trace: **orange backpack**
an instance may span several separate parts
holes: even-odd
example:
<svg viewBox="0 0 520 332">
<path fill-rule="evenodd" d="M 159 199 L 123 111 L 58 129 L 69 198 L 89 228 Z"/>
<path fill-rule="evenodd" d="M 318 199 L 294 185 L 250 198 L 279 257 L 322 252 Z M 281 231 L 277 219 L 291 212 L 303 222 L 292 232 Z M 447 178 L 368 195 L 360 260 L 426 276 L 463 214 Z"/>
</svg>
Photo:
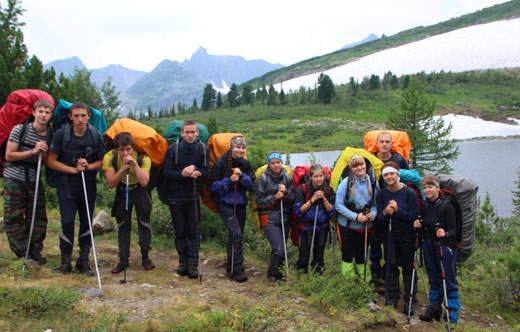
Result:
<svg viewBox="0 0 520 332">
<path fill-rule="evenodd" d="M 210 151 L 209 163 L 209 167 L 210 171 L 207 179 L 204 181 L 201 196 L 202 203 L 208 208 L 215 213 L 219 213 L 217 209 L 216 204 L 212 198 L 211 191 L 209 190 L 210 186 L 209 180 L 211 177 L 211 172 L 212 168 L 215 163 L 222 155 L 222 154 L 230 149 L 230 142 L 233 137 L 240 136 L 244 135 L 237 133 L 219 133 L 211 135 L 208 141 L 207 145 Z M 243 157 L 247 159 L 246 153 Z"/>
<path fill-rule="evenodd" d="M 364 146 L 365 150 L 371 153 L 378 152 L 377 141 L 377 137 L 381 132 L 385 131 L 390 133 L 392 137 L 393 144 L 392 145 L 391 152 L 396 152 L 400 154 L 409 162 L 410 155 L 411 145 L 410 139 L 407 133 L 403 131 L 389 130 L 375 130 L 366 133 L 364 137 Z"/>
</svg>

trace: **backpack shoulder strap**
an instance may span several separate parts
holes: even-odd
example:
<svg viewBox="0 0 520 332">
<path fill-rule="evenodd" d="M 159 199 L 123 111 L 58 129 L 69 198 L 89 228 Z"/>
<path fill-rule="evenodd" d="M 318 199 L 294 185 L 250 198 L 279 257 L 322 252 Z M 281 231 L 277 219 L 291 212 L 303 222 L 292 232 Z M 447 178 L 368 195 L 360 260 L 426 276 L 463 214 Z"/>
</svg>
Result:
<svg viewBox="0 0 520 332">
<path fill-rule="evenodd" d="M 65 150 L 67 148 L 71 140 L 71 126 L 73 126 L 69 123 L 65 123 L 64 126 L 64 132 L 63 137 L 62 146 Z"/>
<path fill-rule="evenodd" d="M 177 139 L 174 144 L 174 162 L 172 166 L 176 166 L 178 162 L 179 147 L 180 143 L 180 139 Z"/>
<path fill-rule="evenodd" d="M 111 150 L 113 151 L 112 165 L 116 173 L 118 170 L 118 163 L 117 161 L 118 157 L 118 153 L 116 149 Z"/>
<path fill-rule="evenodd" d="M 201 152 L 203 156 L 203 165 L 206 165 L 207 161 L 207 155 L 205 145 L 202 141 L 198 140 L 199 144 L 199 149 L 201 149 L 200 153 Z"/>
</svg>

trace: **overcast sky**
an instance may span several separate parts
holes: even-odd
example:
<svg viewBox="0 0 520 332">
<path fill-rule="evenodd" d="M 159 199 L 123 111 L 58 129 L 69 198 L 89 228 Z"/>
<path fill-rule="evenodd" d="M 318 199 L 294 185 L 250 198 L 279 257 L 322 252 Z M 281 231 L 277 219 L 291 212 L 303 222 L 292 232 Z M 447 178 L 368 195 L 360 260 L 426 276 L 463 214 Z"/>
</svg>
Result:
<svg viewBox="0 0 520 332">
<path fill-rule="evenodd" d="M 88 69 L 100 68 L 112 64 L 119 64 L 132 69 L 150 71 L 164 59 L 183 61 L 188 58 L 202 45 L 211 55 L 239 55 L 249 60 L 258 59 L 289 65 L 302 60 L 334 51 L 346 45 L 363 39 L 371 33 L 391 35 L 416 26 L 433 24 L 503 2 L 499 0 L 300 0 L 225 1 L 205 0 L 166 1 L 158 0 L 140 1 L 133 0 L 23 0 L 22 7 L 26 10 L 20 20 L 27 24 L 22 28 L 30 55 L 34 54 L 45 63 L 78 55 Z M 4 7 L 6 0 L 0 0 Z"/>
</svg>

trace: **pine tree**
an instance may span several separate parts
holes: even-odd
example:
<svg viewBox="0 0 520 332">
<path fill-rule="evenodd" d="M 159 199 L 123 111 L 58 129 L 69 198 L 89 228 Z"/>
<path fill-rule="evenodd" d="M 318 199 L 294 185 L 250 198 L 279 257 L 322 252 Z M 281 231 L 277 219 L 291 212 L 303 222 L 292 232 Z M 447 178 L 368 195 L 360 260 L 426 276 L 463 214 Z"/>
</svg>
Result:
<svg viewBox="0 0 520 332">
<path fill-rule="evenodd" d="M 45 86 L 44 81 L 43 63 L 34 55 L 29 61 L 26 66 L 24 71 L 25 81 L 25 88 L 34 89 L 44 89 Z"/>
<path fill-rule="evenodd" d="M 253 99 L 252 95 L 252 91 L 253 89 L 251 84 L 246 84 L 243 89 L 242 94 L 242 102 L 247 105 L 247 104 L 251 104 Z"/>
<path fill-rule="evenodd" d="M 101 92 L 103 103 L 101 110 L 109 127 L 118 119 L 120 115 L 118 109 L 120 104 L 119 97 L 120 93 L 116 91 L 116 87 L 112 83 L 113 79 L 109 76 L 103 84 L 101 88 Z"/>
<path fill-rule="evenodd" d="M 272 84 L 269 86 L 268 93 L 267 104 L 270 105 L 276 105 L 277 103 L 277 94 L 276 90 Z"/>
<path fill-rule="evenodd" d="M 235 83 L 233 83 L 227 95 L 229 107 L 233 108 L 234 107 L 238 106 L 238 94 L 237 87 Z"/>
<path fill-rule="evenodd" d="M 219 131 L 216 119 L 215 118 L 212 113 L 209 118 L 207 124 L 207 128 L 210 135 L 212 135 L 218 133 L 219 133 Z"/>
<path fill-rule="evenodd" d="M 411 167 L 417 169 L 421 173 L 450 173 L 452 169 L 449 162 L 455 160 L 459 154 L 458 149 L 453 140 L 449 138 L 452 128 L 451 124 L 445 128 L 442 118 L 434 119 L 435 101 L 428 97 L 420 83 L 412 77 L 408 89 L 406 89 L 403 93 L 400 109 L 390 113 L 387 124 L 392 129 L 405 131 L 409 135 L 412 147 L 410 155 Z"/>
<path fill-rule="evenodd" d="M 216 91 L 211 84 L 208 83 L 205 87 L 204 90 L 202 100 L 201 108 L 203 111 L 207 111 L 211 109 L 212 108 L 215 101 L 216 95 Z"/>
<path fill-rule="evenodd" d="M 283 87 L 280 91 L 279 96 L 279 104 L 282 105 L 286 104 L 287 100 L 286 102 L 286 96 L 284 92 Z"/>
<path fill-rule="evenodd" d="M 322 103 L 327 104 L 331 103 L 332 100 L 335 95 L 334 85 L 332 81 L 329 76 L 323 73 L 321 73 L 318 78 L 318 94 L 317 99 Z"/>
<path fill-rule="evenodd" d="M 221 92 L 218 92 L 217 95 L 216 107 L 217 109 L 221 109 L 223 105 L 222 96 Z"/>
<path fill-rule="evenodd" d="M 24 24 L 18 20 L 24 10 L 20 7 L 21 1 L 17 0 L 8 0 L 5 9 L 0 3 L 0 105 L 4 104 L 10 92 L 15 88 L 23 84 L 24 77 L 21 73 L 27 60 L 27 49 L 23 41 L 23 35 L 21 28 Z"/>
<path fill-rule="evenodd" d="M 193 101 L 192 106 L 190 108 L 191 112 L 194 113 L 198 112 L 199 108 L 198 107 L 196 98 L 194 98 Z"/>
</svg>

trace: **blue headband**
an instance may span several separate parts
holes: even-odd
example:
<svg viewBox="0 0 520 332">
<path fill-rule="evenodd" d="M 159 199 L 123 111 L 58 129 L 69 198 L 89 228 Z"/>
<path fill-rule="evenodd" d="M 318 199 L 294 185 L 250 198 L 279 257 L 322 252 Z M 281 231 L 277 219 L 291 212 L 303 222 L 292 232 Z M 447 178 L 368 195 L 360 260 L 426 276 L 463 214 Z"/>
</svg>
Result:
<svg viewBox="0 0 520 332">
<path fill-rule="evenodd" d="M 272 152 L 274 153 L 270 153 L 267 157 L 267 163 L 268 163 L 273 159 L 278 159 L 282 161 L 283 164 L 283 159 L 281 154 L 280 153 Z"/>
</svg>

